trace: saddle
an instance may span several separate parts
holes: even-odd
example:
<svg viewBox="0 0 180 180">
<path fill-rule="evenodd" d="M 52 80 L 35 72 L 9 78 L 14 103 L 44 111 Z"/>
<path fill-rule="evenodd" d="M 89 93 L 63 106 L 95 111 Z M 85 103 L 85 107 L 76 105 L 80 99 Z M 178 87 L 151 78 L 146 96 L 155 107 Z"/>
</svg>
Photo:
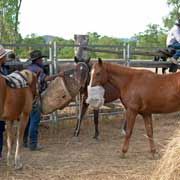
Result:
<svg viewBox="0 0 180 180">
<path fill-rule="evenodd" d="M 5 79 L 8 86 L 12 88 L 24 88 L 29 87 L 27 80 L 25 78 L 20 72 L 16 71 L 8 75 L 6 75 L 0 74 L 0 76 L 1 76 Z"/>
</svg>

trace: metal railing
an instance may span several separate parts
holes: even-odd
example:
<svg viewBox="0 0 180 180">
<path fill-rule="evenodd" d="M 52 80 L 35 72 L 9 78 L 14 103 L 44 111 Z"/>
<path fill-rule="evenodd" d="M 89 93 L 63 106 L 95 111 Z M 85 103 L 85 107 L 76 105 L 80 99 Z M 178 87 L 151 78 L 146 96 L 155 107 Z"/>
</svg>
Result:
<svg viewBox="0 0 180 180">
<path fill-rule="evenodd" d="M 108 60 L 106 61 L 122 64 L 127 66 L 138 67 L 154 68 L 158 67 L 160 68 L 167 67 L 171 66 L 169 62 L 159 62 L 151 60 L 132 60 L 131 57 L 133 55 L 138 55 L 138 53 L 134 51 L 133 52 L 133 48 L 131 48 L 129 44 L 125 44 L 124 46 L 110 45 L 112 46 L 104 45 L 89 45 L 88 47 L 84 47 L 84 50 L 92 51 L 96 52 L 100 52 L 116 54 L 121 54 L 123 58 L 121 59 L 114 59 Z M 49 56 L 49 57 L 46 62 L 49 65 L 50 69 L 50 75 L 54 74 L 58 72 L 58 66 L 59 66 L 64 63 L 71 63 L 75 62 L 72 60 L 68 60 L 58 59 L 57 54 L 57 52 L 62 49 L 60 48 L 67 47 L 80 47 L 80 45 L 70 44 L 58 44 L 55 42 L 51 43 L 47 44 L 1 44 L 5 47 L 9 47 L 13 48 L 20 47 L 27 47 L 48 48 Z M 56 112 L 52 113 L 49 117 L 50 118 L 41 122 L 43 122 L 52 121 L 56 123 L 58 119 L 59 120 L 75 119 L 79 116 L 80 108 L 78 99 L 74 102 L 70 103 L 71 104 L 67 107 L 74 107 L 75 111 L 74 115 L 67 117 L 59 117 L 58 113 Z M 116 115 L 123 112 L 118 110 L 119 111 L 113 112 L 107 112 L 109 113 L 103 112 L 99 114 L 103 116 L 106 115 Z M 93 117 L 93 115 L 92 114 L 88 114 L 84 117 Z M 114 48 L 122 49 L 119 51 L 111 50 Z M 28 64 L 28 62 L 20 62 L 23 64 Z M 109 48 L 109 50 L 105 49 L 102 48 Z M 103 49 L 98 49 L 101 48 Z M 47 116 L 42 116 L 45 117 Z"/>
</svg>

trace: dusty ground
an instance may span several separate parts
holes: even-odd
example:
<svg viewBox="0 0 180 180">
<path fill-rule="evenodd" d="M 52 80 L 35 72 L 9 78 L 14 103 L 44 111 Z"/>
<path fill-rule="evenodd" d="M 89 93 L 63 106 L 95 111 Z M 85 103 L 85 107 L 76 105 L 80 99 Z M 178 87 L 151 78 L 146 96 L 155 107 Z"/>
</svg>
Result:
<svg viewBox="0 0 180 180">
<path fill-rule="evenodd" d="M 51 180 L 67 179 L 78 180 L 76 179 L 89 180 L 110 180 L 148 180 L 158 164 L 159 159 L 155 160 L 150 159 L 149 146 L 146 136 L 144 125 L 141 117 L 138 117 L 135 126 L 133 134 L 131 139 L 130 146 L 126 159 L 121 159 L 117 150 L 121 149 L 123 141 L 123 138 L 120 134 L 120 130 L 119 130 L 121 122 L 120 117 L 114 117 L 111 119 L 101 119 L 100 124 L 100 132 L 101 132 L 99 141 L 92 139 L 94 128 L 92 121 L 87 121 L 83 123 L 82 130 L 79 139 L 75 140 L 72 136 L 74 129 L 74 124 L 70 122 L 68 123 L 61 122 L 58 126 L 58 128 L 52 127 L 48 129 L 41 127 L 40 136 L 40 143 L 46 147 L 40 152 L 31 152 L 27 149 L 23 148 L 23 158 L 24 168 L 20 171 L 16 171 L 12 168 L 7 168 L 5 159 L 0 162 L 0 179 L 3 180 L 46 180 L 53 179 Z M 172 135 L 174 130 L 180 126 L 180 116 L 176 114 L 158 115 L 154 116 L 154 137 L 157 149 L 159 153 L 160 157 L 162 157 L 165 148 Z M 4 150 L 4 154 L 6 154 L 6 147 Z"/>
</svg>

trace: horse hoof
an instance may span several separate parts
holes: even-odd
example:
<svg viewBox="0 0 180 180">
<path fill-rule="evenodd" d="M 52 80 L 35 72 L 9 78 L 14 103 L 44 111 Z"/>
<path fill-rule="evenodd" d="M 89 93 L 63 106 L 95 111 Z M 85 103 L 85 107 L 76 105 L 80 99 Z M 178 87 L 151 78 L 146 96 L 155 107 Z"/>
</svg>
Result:
<svg viewBox="0 0 180 180">
<path fill-rule="evenodd" d="M 120 132 L 120 136 L 123 137 L 127 136 L 126 135 L 126 132 L 123 128 Z"/>
<path fill-rule="evenodd" d="M 71 143 L 72 142 L 73 143 L 77 143 L 77 144 L 81 143 L 79 137 L 75 136 L 73 136 L 72 139 Z"/>
<path fill-rule="evenodd" d="M 151 158 L 149 159 L 156 160 L 160 159 L 160 154 L 158 153 L 153 153 L 152 155 L 151 153 Z"/>
<path fill-rule="evenodd" d="M 17 165 L 15 165 L 15 170 L 21 170 L 23 167 L 22 163 L 21 163 Z"/>
<path fill-rule="evenodd" d="M 121 153 L 120 156 L 121 159 L 126 159 L 125 153 Z"/>
<path fill-rule="evenodd" d="M 74 137 L 78 137 L 78 133 L 75 132 L 74 135 Z"/>
<path fill-rule="evenodd" d="M 99 140 L 98 136 L 96 135 L 92 137 L 94 138 L 92 139 Z"/>
<path fill-rule="evenodd" d="M 78 139 L 79 141 L 79 137 L 77 136 L 73 136 L 72 139 L 73 140 L 77 141 Z"/>
<path fill-rule="evenodd" d="M 12 160 L 7 160 L 7 166 L 10 167 L 14 166 L 14 161 Z"/>
</svg>

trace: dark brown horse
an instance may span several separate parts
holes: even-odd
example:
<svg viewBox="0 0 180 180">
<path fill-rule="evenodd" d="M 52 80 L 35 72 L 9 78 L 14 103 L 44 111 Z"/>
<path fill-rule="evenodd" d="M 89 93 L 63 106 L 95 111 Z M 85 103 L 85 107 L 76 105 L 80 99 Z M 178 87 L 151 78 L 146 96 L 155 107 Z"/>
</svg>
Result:
<svg viewBox="0 0 180 180">
<path fill-rule="evenodd" d="M 38 96 L 37 87 L 37 78 L 39 78 L 35 74 L 28 70 L 23 70 L 19 72 L 27 81 L 29 86 L 24 88 L 17 88 L 15 89 L 8 86 L 4 77 L 0 76 L 0 85 L 1 89 L 0 98 L 0 119 L 2 119 L 6 121 L 7 138 L 7 145 L 8 149 L 7 158 L 7 165 L 11 165 L 12 152 L 13 148 L 13 138 L 14 140 L 13 133 L 13 129 L 12 125 L 14 120 L 17 120 L 19 125 L 18 127 L 17 134 L 17 139 L 15 155 L 15 168 L 18 169 L 22 168 L 22 165 L 20 155 L 20 147 L 21 147 L 24 130 L 27 124 L 29 117 L 29 115 L 32 109 L 32 105 L 34 98 Z"/>
<path fill-rule="evenodd" d="M 136 117 L 139 113 L 143 117 L 150 145 L 150 150 L 154 158 L 156 150 L 153 138 L 153 134 L 152 113 L 168 113 L 175 112 L 180 110 L 180 73 L 161 75 L 156 74 L 148 70 L 139 70 L 122 66 L 120 65 L 109 63 L 105 63 L 99 59 L 98 63 L 95 63 L 92 68 L 90 85 L 91 87 L 99 85 L 103 85 L 102 86 L 108 82 L 118 89 L 119 97 L 123 104 L 126 109 L 126 114 L 127 126 L 125 139 L 122 150 L 123 157 L 128 150 L 130 138 L 132 133 Z"/>
<path fill-rule="evenodd" d="M 89 105 L 86 103 L 87 95 L 87 87 L 89 83 L 90 79 L 90 72 L 92 64 L 89 61 L 90 59 L 86 61 L 84 60 L 78 60 L 75 56 L 75 59 L 76 65 L 71 66 L 69 69 L 65 70 L 62 74 L 64 82 L 72 98 L 72 99 L 79 94 L 80 94 L 80 110 L 79 115 L 77 119 L 76 130 L 75 128 L 74 136 L 78 136 L 80 132 L 80 128 L 82 120 L 87 110 Z M 57 109 L 61 109 L 65 106 L 62 107 L 60 106 L 58 107 L 48 108 L 48 113 L 45 107 L 49 103 L 46 100 L 50 98 L 53 99 L 54 96 L 52 92 L 53 92 L 52 83 L 46 90 L 41 99 L 42 105 L 42 112 L 43 114 L 50 113 L 50 108 L 52 113 L 54 111 Z M 111 102 L 119 98 L 119 93 L 117 89 L 110 84 L 108 83 L 104 85 L 105 91 L 105 102 Z M 99 110 L 94 110 L 94 117 L 95 131 L 94 138 L 98 139 L 99 133 L 98 124 L 99 114 Z M 69 100 L 66 104 L 66 106 L 67 106 L 70 101 Z M 65 96 L 62 92 L 61 96 Z M 60 99 L 62 98 L 58 98 L 56 99 Z M 58 68 L 61 69 L 63 68 Z M 50 82 L 53 83 L 55 82 Z"/>
<path fill-rule="evenodd" d="M 74 134 L 76 136 L 78 136 L 80 132 L 80 128 L 83 117 L 85 114 L 88 108 L 89 104 L 86 103 L 87 95 L 87 87 L 90 81 L 90 72 L 92 65 L 92 63 L 90 63 L 90 59 L 89 59 L 85 61 L 84 59 L 80 60 L 75 57 L 76 67 L 76 79 L 78 80 L 81 87 L 80 92 L 80 114 L 78 118 L 76 128 Z M 108 82 L 104 84 L 105 94 L 105 103 L 108 103 L 113 101 L 119 99 L 119 92 L 115 86 L 114 86 Z M 95 109 L 93 113 L 94 113 L 94 119 L 95 131 L 94 138 L 96 138 L 97 139 L 99 135 L 99 130 L 98 126 L 99 122 L 99 110 L 97 109 Z"/>
</svg>

